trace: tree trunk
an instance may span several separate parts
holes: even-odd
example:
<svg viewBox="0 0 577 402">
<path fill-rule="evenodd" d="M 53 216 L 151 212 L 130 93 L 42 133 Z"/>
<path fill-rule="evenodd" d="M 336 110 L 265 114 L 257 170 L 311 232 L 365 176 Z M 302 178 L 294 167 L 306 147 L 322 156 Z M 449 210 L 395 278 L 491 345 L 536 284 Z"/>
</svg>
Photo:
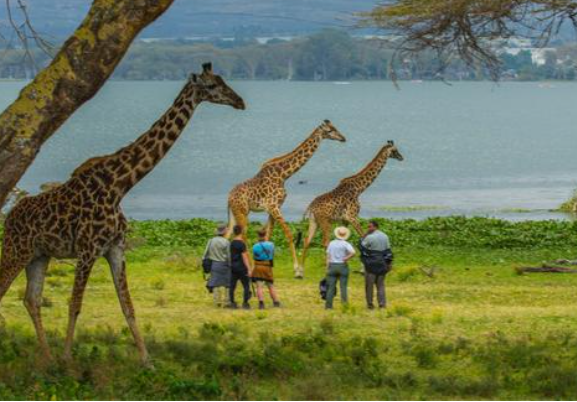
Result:
<svg viewBox="0 0 577 402">
<path fill-rule="evenodd" d="M 80 106 L 93 97 L 108 79 L 138 33 L 170 7 L 174 0 L 94 0 L 88 15 L 59 51 L 49 66 L 42 70 L 20 93 L 18 98 L 0 116 L 0 208 L 4 205 L 9 194 L 34 160 L 44 142 L 52 136 L 55 132 Z"/>
</svg>

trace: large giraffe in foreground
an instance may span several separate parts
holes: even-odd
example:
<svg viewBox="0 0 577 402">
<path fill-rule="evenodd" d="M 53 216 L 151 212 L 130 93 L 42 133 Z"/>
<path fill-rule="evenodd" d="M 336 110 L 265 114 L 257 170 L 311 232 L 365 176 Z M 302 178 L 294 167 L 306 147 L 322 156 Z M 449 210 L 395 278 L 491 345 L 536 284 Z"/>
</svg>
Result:
<svg viewBox="0 0 577 402">
<path fill-rule="evenodd" d="M 50 354 L 41 317 L 41 301 L 45 275 L 51 258 L 78 258 L 69 309 L 69 320 L 64 350 L 65 358 L 71 358 L 72 346 L 76 321 L 80 312 L 85 288 L 94 262 L 103 255 L 109 263 L 120 304 L 143 362 L 148 364 L 148 354 L 142 337 L 138 329 L 127 283 L 124 253 L 124 240 L 127 229 L 127 221 L 120 208 L 120 203 L 124 196 L 159 163 L 176 141 L 199 104 L 205 101 L 218 104 L 229 105 L 237 109 L 245 109 L 244 101 L 218 76 L 213 74 L 211 64 L 205 64 L 201 75 L 192 75 L 172 105 L 152 127 L 133 143 L 108 156 L 92 158 L 76 169 L 68 181 L 52 190 L 20 201 L 9 214 L 6 220 L 2 254 L 0 262 L 0 301 L 21 270 L 26 269 L 27 285 L 24 303 L 33 321 L 42 352 L 49 360 Z"/>
<path fill-rule="evenodd" d="M 269 215 L 269 219 L 267 227 L 267 239 L 272 233 L 276 221 L 282 228 L 292 253 L 295 275 L 298 279 L 304 277 L 299 268 L 297 256 L 291 231 L 284 219 L 281 212 L 281 208 L 286 198 L 285 181 L 297 172 L 309 161 L 321 144 L 322 140 L 334 140 L 342 142 L 346 141 L 345 137 L 338 131 L 330 121 L 326 120 L 315 129 L 301 144 L 290 153 L 271 159 L 264 163 L 256 176 L 239 184 L 233 188 L 229 194 L 228 204 L 229 212 L 229 234 L 234 224 L 239 224 L 246 228 L 248 223 L 248 216 L 250 212 L 266 211 Z"/>
<path fill-rule="evenodd" d="M 305 241 L 301 259 L 300 270 L 304 273 L 304 266 L 308 249 L 317 229 L 321 228 L 323 245 L 325 249 L 329 242 L 331 229 L 334 222 L 344 222 L 352 225 L 359 235 L 363 236 L 363 231 L 357 217 L 360 211 L 360 204 L 359 197 L 376 179 L 385 166 L 389 158 L 397 159 L 402 162 L 403 158 L 392 140 L 381 148 L 377 154 L 363 169 L 353 176 L 343 179 L 335 189 L 319 196 L 313 200 L 304 215 L 309 217 L 309 230 Z"/>
</svg>

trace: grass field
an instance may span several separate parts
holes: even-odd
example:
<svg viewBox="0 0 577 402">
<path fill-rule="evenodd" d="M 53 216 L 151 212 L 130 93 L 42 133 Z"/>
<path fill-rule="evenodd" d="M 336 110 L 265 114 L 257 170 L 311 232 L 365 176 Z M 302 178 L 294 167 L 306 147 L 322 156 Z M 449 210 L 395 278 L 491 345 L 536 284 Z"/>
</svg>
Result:
<svg viewBox="0 0 577 402">
<path fill-rule="evenodd" d="M 99 260 L 90 279 L 77 332 L 74 363 L 69 366 L 59 362 L 47 366 L 38 359 L 33 327 L 21 300 L 26 282 L 20 277 L 1 304 L 6 325 L 0 332 L 0 399 L 295 399 L 577 399 L 577 274 L 516 274 L 514 267 L 576 256 L 574 248 L 545 239 L 557 231 L 551 228 L 551 233 L 543 233 L 543 242 L 529 247 L 480 247 L 413 244 L 406 232 L 397 246 L 395 267 L 387 279 L 389 306 L 386 311 L 367 311 L 363 302 L 363 276 L 354 273 L 350 287 L 351 304 L 344 309 L 337 301 L 335 311 L 325 311 L 316 287 L 323 274 L 321 249 L 313 249 L 305 281 L 293 280 L 287 252 L 282 249 L 275 271 L 283 308 L 251 311 L 215 309 L 201 279 L 198 247 L 150 245 L 164 242 L 150 241 L 129 253 L 128 277 L 138 318 L 155 364 L 155 371 L 141 369 L 117 301 L 106 262 Z M 57 262 L 51 266 L 45 289 L 44 318 L 56 356 L 61 353 L 67 317 L 67 303 L 73 277 L 73 266 Z M 468 232 L 464 245 L 486 229 Z M 506 239 L 507 234 L 493 233 Z"/>
</svg>

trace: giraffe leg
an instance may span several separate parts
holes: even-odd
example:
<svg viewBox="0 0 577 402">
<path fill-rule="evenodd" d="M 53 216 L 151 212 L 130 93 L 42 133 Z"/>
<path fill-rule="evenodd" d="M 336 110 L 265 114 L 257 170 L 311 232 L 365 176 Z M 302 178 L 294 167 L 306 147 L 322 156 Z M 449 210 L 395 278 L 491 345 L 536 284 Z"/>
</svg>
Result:
<svg viewBox="0 0 577 402">
<path fill-rule="evenodd" d="M 228 239 L 231 235 L 233 231 L 234 226 L 237 224 L 235 215 L 232 209 L 232 208 L 229 207 L 228 212 L 229 221 L 228 224 L 227 232 L 225 237 Z"/>
<path fill-rule="evenodd" d="M 360 237 L 361 237 L 365 234 L 364 233 L 363 229 L 357 218 L 349 218 L 348 221 L 353 227 Z"/>
<path fill-rule="evenodd" d="M 272 209 L 269 213 L 272 218 L 282 227 L 284 233 L 288 244 L 290 248 L 293 261 L 293 267 L 295 274 L 295 278 L 299 279 L 303 279 L 303 274 L 298 263 L 298 259 L 292 233 L 289 226 L 284 219 L 279 209 Z"/>
<path fill-rule="evenodd" d="M 22 270 L 24 265 L 18 266 L 14 266 L 6 264 L 0 267 L 0 303 L 3 298 L 18 275 Z M 0 313 L 0 325 L 6 323 L 4 318 Z"/>
<path fill-rule="evenodd" d="M 317 222 L 322 234 L 322 240 L 323 248 L 325 252 L 324 254 L 325 258 L 325 265 L 327 260 L 326 250 L 330 242 L 331 233 L 332 225 L 330 220 L 326 219 L 319 219 L 319 221 Z"/>
<path fill-rule="evenodd" d="M 310 215 L 309 222 L 308 233 L 304 243 L 303 251 L 301 257 L 301 261 L 300 268 L 302 273 L 304 274 L 305 264 L 307 253 L 318 227 L 316 220 L 313 214 Z"/>
<path fill-rule="evenodd" d="M 126 265 L 123 247 L 118 245 L 111 247 L 105 256 L 110 266 L 117 294 L 121 307 L 123 313 L 130 329 L 139 352 L 142 363 L 147 366 L 150 366 L 149 356 L 145 344 L 143 337 L 141 335 L 137 325 L 134 309 L 128 287 L 126 276 Z"/>
<path fill-rule="evenodd" d="M 64 349 L 64 355 L 65 359 L 70 360 L 72 356 L 72 347 L 76 323 L 81 310 L 83 298 L 87 282 L 96 259 L 93 255 L 90 254 L 81 256 L 76 268 L 74 284 L 70 301 L 69 310 L 69 318 L 67 332 Z"/>
<path fill-rule="evenodd" d="M 266 241 L 269 241 L 272 237 L 274 229 L 275 223 L 275 222 L 274 218 L 270 215 L 269 216 L 266 228 Z"/>
<path fill-rule="evenodd" d="M 51 356 L 42 321 L 41 313 L 42 295 L 46 271 L 50 260 L 50 257 L 42 256 L 32 261 L 26 268 L 27 286 L 24 300 L 24 304 L 32 318 L 41 350 L 44 356 L 47 360 L 51 360 Z"/>
<path fill-rule="evenodd" d="M 4 242 L 2 252 L 0 259 L 0 302 L 8 291 L 10 287 L 21 271 L 29 264 L 33 257 L 33 253 L 25 249 L 17 249 L 13 247 L 11 242 L 7 241 L 11 235 L 7 230 L 4 235 Z M 4 323 L 4 319 L 0 313 L 0 324 Z"/>
</svg>

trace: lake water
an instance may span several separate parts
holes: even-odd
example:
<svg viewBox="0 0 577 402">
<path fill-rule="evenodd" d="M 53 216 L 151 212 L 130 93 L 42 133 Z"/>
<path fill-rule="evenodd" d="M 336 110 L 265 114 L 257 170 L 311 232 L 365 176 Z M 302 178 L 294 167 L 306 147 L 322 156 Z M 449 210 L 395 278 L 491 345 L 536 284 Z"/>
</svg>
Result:
<svg viewBox="0 0 577 402">
<path fill-rule="evenodd" d="M 253 175 L 264 160 L 288 151 L 297 145 L 324 119 L 329 118 L 348 138 L 347 144 L 326 141 L 308 164 L 287 183 L 289 195 L 283 209 L 288 219 L 299 219 L 309 202 L 317 195 L 333 188 L 341 178 L 353 174 L 367 163 L 388 139 L 394 140 L 405 157 L 405 162 L 392 161 L 362 198 L 362 217 L 383 216 L 398 218 L 456 214 L 503 217 L 509 219 L 536 219 L 567 218 L 562 214 L 548 212 L 568 198 L 577 186 L 577 85 L 572 83 L 541 84 L 537 83 L 457 83 L 451 86 L 440 83 L 403 83 L 399 92 L 388 82 L 321 83 L 271 82 L 233 82 L 232 86 L 245 98 L 248 108 L 245 112 L 225 107 L 206 104 L 199 109 L 178 143 L 152 174 L 143 180 L 124 201 L 125 214 L 136 219 L 207 217 L 225 220 L 227 194 L 233 185 Z M 43 182 L 65 180 L 74 168 L 89 157 L 110 153 L 133 140 L 153 123 L 170 104 L 183 84 L 176 82 L 109 82 L 94 99 L 75 114 L 45 146 L 38 159 L 19 185 L 35 193 Z M 16 96 L 23 83 L 3 81 L 0 85 L 0 107 L 4 108 Z M 526 209 L 525 213 L 516 213 L 512 209 Z"/>
</svg>

